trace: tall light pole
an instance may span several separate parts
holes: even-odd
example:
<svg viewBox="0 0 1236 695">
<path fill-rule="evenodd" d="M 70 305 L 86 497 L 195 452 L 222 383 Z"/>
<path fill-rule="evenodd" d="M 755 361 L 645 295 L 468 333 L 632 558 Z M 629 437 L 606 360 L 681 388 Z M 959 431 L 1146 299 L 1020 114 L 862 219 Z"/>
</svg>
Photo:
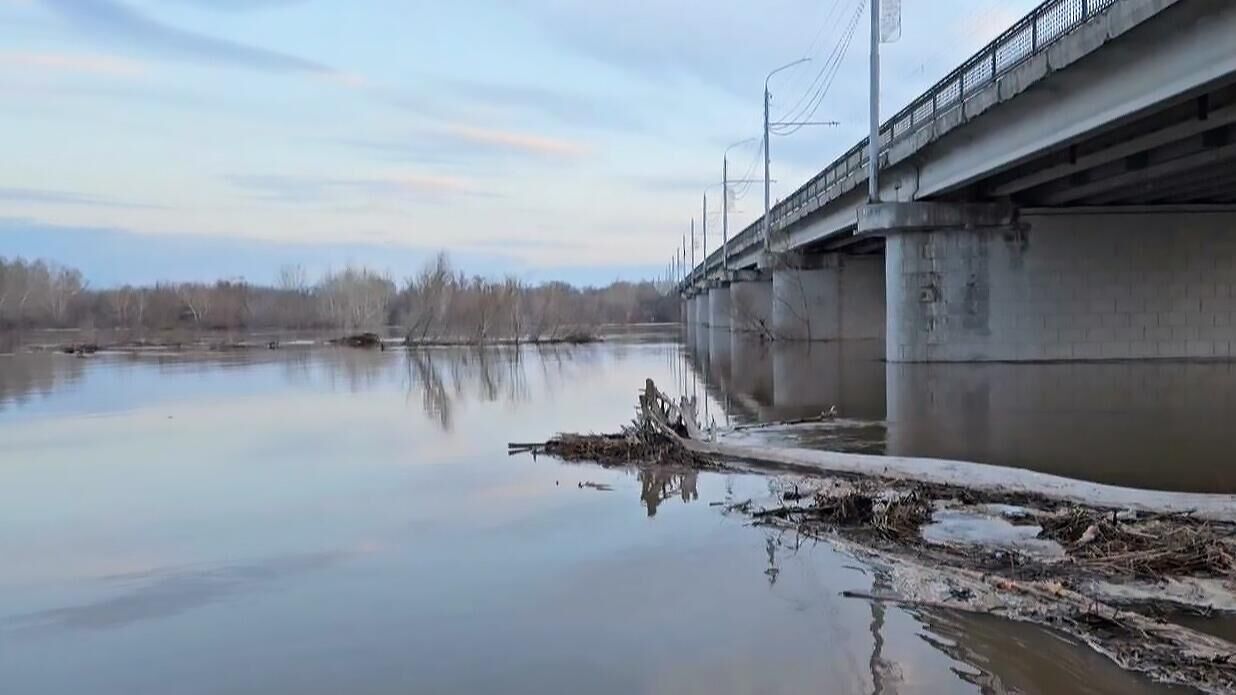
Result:
<svg viewBox="0 0 1236 695">
<path fill-rule="evenodd" d="M 695 221 L 692 216 L 690 230 L 691 238 L 691 242 L 690 246 L 691 250 L 691 267 L 692 279 L 694 279 L 694 270 L 696 266 L 695 250 L 696 246 L 695 241 Z"/>
<path fill-rule="evenodd" d="M 869 203 L 879 203 L 878 171 L 879 144 L 879 74 L 880 70 L 879 47 L 881 37 L 880 26 L 880 0 L 871 0 L 870 7 L 870 74 L 869 139 L 868 149 Z"/>
<path fill-rule="evenodd" d="M 764 84 L 763 132 L 764 150 L 764 205 L 763 238 L 765 251 L 770 250 L 770 117 L 769 113 L 771 97 L 769 89 L 769 81 L 776 73 L 805 62 L 810 62 L 810 57 L 805 57 L 776 68 L 767 75 Z"/>
<path fill-rule="evenodd" d="M 707 281 L 707 260 L 708 256 L 707 247 L 707 194 L 705 190 L 703 194 L 703 200 L 701 220 L 702 234 L 702 248 L 701 252 L 703 267 L 703 277 Z"/>
<path fill-rule="evenodd" d="M 723 270 L 728 271 L 728 205 L 729 201 L 728 186 L 728 152 L 735 147 L 749 143 L 758 139 L 753 137 L 733 143 L 726 148 L 723 154 L 722 210 L 723 236 Z"/>
</svg>

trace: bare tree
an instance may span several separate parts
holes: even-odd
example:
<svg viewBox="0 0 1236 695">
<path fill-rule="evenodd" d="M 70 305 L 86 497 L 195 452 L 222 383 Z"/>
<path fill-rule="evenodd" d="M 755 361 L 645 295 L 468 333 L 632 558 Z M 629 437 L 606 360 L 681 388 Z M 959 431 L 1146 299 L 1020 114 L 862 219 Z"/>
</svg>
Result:
<svg viewBox="0 0 1236 695">
<path fill-rule="evenodd" d="M 652 284 L 617 282 L 603 288 L 578 288 L 557 281 L 531 287 L 513 275 L 500 280 L 467 276 L 453 268 L 448 256 L 441 252 L 398 290 L 388 276 L 360 266 L 327 273 L 314 285 L 301 266 L 285 266 L 278 271 L 274 286 L 256 286 L 239 279 L 204 283 L 158 283 L 153 286 L 90 289 L 80 271 L 43 260 L 0 259 L 0 326 L 61 326 L 80 325 L 162 329 L 188 326 L 203 329 L 335 327 L 370 330 L 392 323 L 404 326 L 410 341 L 439 340 L 481 342 L 565 339 L 571 333 L 588 333 L 604 322 L 675 320 L 678 307 Z"/>
<path fill-rule="evenodd" d="M 394 283 L 386 276 L 364 268 L 349 267 L 337 273 L 328 273 L 319 284 L 317 290 L 328 320 L 334 325 L 351 329 L 376 328 L 385 323 L 388 305 L 395 293 Z"/>
<path fill-rule="evenodd" d="M 56 325 L 64 325 L 70 303 L 84 291 L 86 286 L 81 273 L 76 269 L 59 266 L 49 266 L 46 284 L 46 292 L 45 299 L 51 319 Z"/>
</svg>

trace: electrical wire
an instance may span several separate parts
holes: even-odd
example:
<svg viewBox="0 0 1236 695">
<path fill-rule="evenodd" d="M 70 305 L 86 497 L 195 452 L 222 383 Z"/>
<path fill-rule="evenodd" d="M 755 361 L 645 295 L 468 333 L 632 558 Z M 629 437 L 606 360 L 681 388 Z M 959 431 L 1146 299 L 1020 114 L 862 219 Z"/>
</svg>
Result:
<svg viewBox="0 0 1236 695">
<path fill-rule="evenodd" d="M 839 43 L 835 46 L 824 67 L 827 72 L 825 79 L 819 86 L 809 102 L 799 111 L 786 119 L 789 125 L 771 128 L 773 133 L 780 136 L 790 135 L 800 130 L 821 106 L 831 87 L 847 54 L 866 4 L 864 0 L 852 16 Z"/>
<path fill-rule="evenodd" d="M 809 85 L 803 91 L 799 99 L 780 116 L 772 120 L 781 121 L 798 120 L 788 116 L 792 113 L 799 110 L 814 97 L 820 83 L 828 69 L 832 59 L 831 55 L 835 52 L 837 44 L 841 43 L 841 36 L 838 40 L 828 58 L 824 61 Z M 845 14 L 841 14 L 834 19 L 830 12 L 826 25 L 821 27 L 821 35 L 824 28 L 839 25 L 839 21 Z M 814 40 L 811 48 L 804 55 L 814 57 L 816 50 Z M 838 9 L 843 6 L 838 2 L 834 2 L 833 9 Z M 850 5 L 856 0 L 849 0 Z M 862 0 L 864 6 L 867 0 Z"/>
<path fill-rule="evenodd" d="M 824 36 L 826 31 L 840 25 L 839 21 L 844 14 L 837 11 L 843 7 L 842 0 L 834 0 L 820 21 L 818 30 L 805 51 L 800 55 L 813 58 L 821 47 L 820 40 Z M 795 71 L 796 78 L 787 85 L 785 92 L 790 93 L 801 91 L 801 95 L 796 103 L 788 109 L 787 113 L 798 109 L 808 98 L 813 92 L 823 70 L 823 67 L 804 89 L 802 75 L 807 74 L 802 71 Z M 844 0 L 848 4 L 856 0 Z M 787 120 L 782 117 L 775 120 Z"/>
</svg>

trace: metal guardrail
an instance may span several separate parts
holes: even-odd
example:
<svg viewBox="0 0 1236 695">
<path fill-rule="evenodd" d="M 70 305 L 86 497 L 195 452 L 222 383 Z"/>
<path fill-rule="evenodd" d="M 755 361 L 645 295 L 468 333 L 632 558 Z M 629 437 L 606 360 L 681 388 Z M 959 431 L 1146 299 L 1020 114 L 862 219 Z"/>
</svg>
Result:
<svg viewBox="0 0 1236 695">
<path fill-rule="evenodd" d="M 1120 0 L 1046 0 L 900 111 L 882 124 L 879 132 L 881 156 L 885 154 L 892 145 L 961 106 L 972 94 L 1041 52 L 1074 29 Z M 868 137 L 864 139 L 770 210 L 771 231 L 775 232 L 818 209 L 828 198 L 829 192 L 857 172 L 866 170 Z M 741 254 L 762 243 L 762 216 L 729 240 L 730 256 Z M 723 248 L 718 248 L 688 275 L 686 284 L 690 284 L 722 265 Z"/>
</svg>

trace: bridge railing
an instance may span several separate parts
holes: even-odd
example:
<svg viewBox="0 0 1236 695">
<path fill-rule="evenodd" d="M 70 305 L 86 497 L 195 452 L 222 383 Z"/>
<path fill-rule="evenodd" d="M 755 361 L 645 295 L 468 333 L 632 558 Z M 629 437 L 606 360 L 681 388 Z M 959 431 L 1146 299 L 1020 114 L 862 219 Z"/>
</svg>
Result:
<svg viewBox="0 0 1236 695">
<path fill-rule="evenodd" d="M 884 156 L 892 145 L 958 108 L 975 92 L 1044 50 L 1071 31 L 1121 0 L 1046 0 L 889 119 L 879 128 L 880 154 Z M 832 189 L 848 179 L 854 173 L 867 170 L 869 137 L 864 139 L 774 207 L 770 213 L 770 231 L 776 232 L 815 211 L 826 202 Z M 762 216 L 729 240 L 730 256 L 740 255 L 763 243 Z M 688 283 L 723 267 L 722 248 L 718 248 L 691 272 Z"/>
</svg>

